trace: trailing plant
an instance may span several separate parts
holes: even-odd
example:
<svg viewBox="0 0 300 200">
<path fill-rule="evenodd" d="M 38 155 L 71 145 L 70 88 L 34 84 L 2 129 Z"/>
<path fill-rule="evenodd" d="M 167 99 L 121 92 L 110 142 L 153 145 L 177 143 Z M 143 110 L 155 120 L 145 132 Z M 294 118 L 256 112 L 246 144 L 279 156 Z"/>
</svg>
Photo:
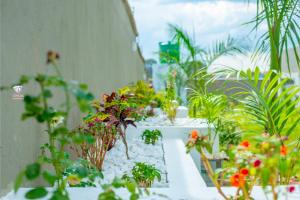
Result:
<svg viewBox="0 0 300 200">
<path fill-rule="evenodd" d="M 282 140 L 286 140 L 288 138 L 280 138 L 264 133 L 260 137 L 255 138 L 255 142 L 251 143 L 247 140 L 243 141 L 238 145 L 230 149 L 229 154 L 229 160 L 226 168 L 214 171 L 209 161 L 205 152 L 211 152 L 211 147 L 207 137 L 200 134 L 196 131 L 193 131 L 186 145 L 188 152 L 194 148 L 199 152 L 203 161 L 204 165 L 211 180 L 220 194 L 225 199 L 244 199 L 248 200 L 252 199 L 251 194 L 254 186 L 261 185 L 267 194 L 269 190 L 267 186 L 271 186 L 271 195 L 274 200 L 279 198 L 277 187 L 282 184 L 287 185 L 287 191 L 291 191 L 293 185 L 289 185 L 292 177 L 295 172 L 292 165 L 296 163 L 290 161 L 294 161 L 299 163 L 299 159 L 296 158 L 299 151 L 298 143 L 289 154 L 288 147 L 282 144 Z M 227 179 L 231 186 L 236 187 L 237 191 L 234 196 L 229 196 L 224 193 L 221 186 L 222 186 L 219 180 L 220 174 L 223 179 Z"/>
<path fill-rule="evenodd" d="M 96 101 L 93 105 L 96 110 L 96 115 L 91 117 L 97 119 L 97 115 L 99 115 L 98 119 L 99 119 L 108 125 L 108 129 L 112 128 L 111 127 L 115 128 L 116 131 L 120 136 L 125 146 L 126 154 L 128 160 L 129 158 L 127 141 L 126 140 L 126 130 L 129 125 L 136 127 L 134 120 L 132 116 L 135 112 L 135 111 L 130 105 L 128 102 L 128 98 L 124 95 L 120 95 L 114 92 L 113 92 L 109 95 L 105 94 L 103 97 L 103 102 Z"/>
<path fill-rule="evenodd" d="M 154 145 L 159 139 L 160 138 L 162 138 L 162 134 L 161 134 L 160 130 L 157 129 L 153 130 L 148 130 L 148 129 L 144 131 L 142 135 L 142 138 L 146 144 L 150 144 Z"/>
<path fill-rule="evenodd" d="M 136 163 L 132 170 L 132 178 L 137 182 L 140 187 L 145 187 L 143 188 L 151 187 L 152 184 L 155 179 L 156 179 L 159 181 L 161 181 L 161 172 L 152 165 L 147 164 L 145 163 L 140 162 Z M 128 180 L 132 179 L 126 173 L 123 177 L 123 179 Z"/>
<path fill-rule="evenodd" d="M 80 111 L 85 112 L 90 111 L 90 102 L 93 98 L 93 95 L 87 91 L 87 85 L 78 83 L 73 81 L 71 82 L 66 81 L 62 76 L 57 62 L 60 56 L 57 52 L 49 51 L 47 55 L 47 64 L 57 73 L 54 75 L 42 74 L 38 74 L 35 76 L 22 76 L 17 83 L 7 87 L 2 87 L 2 89 L 11 89 L 12 86 L 17 85 L 25 85 L 30 83 L 34 83 L 38 89 L 35 94 L 26 94 L 24 98 L 24 104 L 25 110 L 22 116 L 22 121 L 31 118 L 44 125 L 46 130 L 42 133 L 48 135 L 48 142 L 41 147 L 42 152 L 38 159 L 34 163 L 27 165 L 25 169 L 20 172 L 15 182 L 14 190 L 17 192 L 24 179 L 31 181 L 35 180 L 39 177 L 43 177 L 54 189 L 51 199 L 68 199 L 68 195 L 65 189 L 67 180 L 63 175 L 63 173 L 70 164 L 69 156 L 64 150 L 65 146 L 70 143 L 73 139 L 71 132 L 68 128 L 68 119 L 71 108 L 71 97 L 74 96 Z M 26 198 L 34 199 L 35 198 L 41 198 L 47 195 L 48 191 L 43 187 L 37 187 L 30 190 L 25 194 Z M 56 90 L 59 89 L 64 93 L 64 100 L 61 105 L 54 107 L 50 100 L 53 98 L 54 90 Z M 49 164 L 53 167 L 54 173 L 44 170 L 43 166 Z"/>
</svg>

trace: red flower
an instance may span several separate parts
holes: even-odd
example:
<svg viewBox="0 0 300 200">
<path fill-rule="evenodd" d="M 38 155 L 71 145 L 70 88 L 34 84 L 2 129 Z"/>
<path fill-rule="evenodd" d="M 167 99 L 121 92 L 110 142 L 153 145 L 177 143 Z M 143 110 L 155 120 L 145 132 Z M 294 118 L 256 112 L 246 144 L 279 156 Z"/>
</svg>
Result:
<svg viewBox="0 0 300 200">
<path fill-rule="evenodd" d="M 191 133 L 191 138 L 196 139 L 200 136 L 198 136 L 198 131 L 197 130 L 193 130 Z"/>
<path fill-rule="evenodd" d="M 89 123 L 88 124 L 89 129 L 90 128 L 94 126 L 95 124 L 91 122 Z"/>
<path fill-rule="evenodd" d="M 240 170 L 240 174 L 245 175 L 243 176 L 247 176 L 249 174 L 249 170 L 247 168 L 243 168 Z"/>
<path fill-rule="evenodd" d="M 261 164 L 261 160 L 258 160 L 258 159 L 254 161 L 253 166 L 255 167 L 259 167 Z"/>
<path fill-rule="evenodd" d="M 232 186 L 236 187 L 240 187 L 244 186 L 245 182 L 245 176 L 239 173 L 237 173 L 233 175 L 230 177 L 230 182 Z"/>
<path fill-rule="evenodd" d="M 101 122 L 101 119 L 97 117 L 93 120 L 98 123 Z"/>
<path fill-rule="evenodd" d="M 286 156 L 287 154 L 287 147 L 284 145 L 283 144 L 280 148 L 280 153 L 282 156 Z"/>
<path fill-rule="evenodd" d="M 241 142 L 240 146 L 247 148 L 251 145 L 250 144 L 249 141 L 245 140 L 242 142 Z"/>
<path fill-rule="evenodd" d="M 294 192 L 296 188 L 294 187 L 296 186 L 288 186 L 287 190 L 288 188 L 288 192 L 292 193 L 293 192 Z"/>
</svg>

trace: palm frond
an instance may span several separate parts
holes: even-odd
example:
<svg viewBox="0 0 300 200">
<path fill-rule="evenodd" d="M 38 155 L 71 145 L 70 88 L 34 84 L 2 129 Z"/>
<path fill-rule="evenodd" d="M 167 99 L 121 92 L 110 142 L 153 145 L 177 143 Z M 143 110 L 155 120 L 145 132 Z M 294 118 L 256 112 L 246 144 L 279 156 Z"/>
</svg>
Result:
<svg viewBox="0 0 300 200">
<path fill-rule="evenodd" d="M 204 60 L 207 67 L 209 66 L 216 60 L 222 56 L 227 55 L 233 55 L 237 53 L 243 53 L 245 52 L 245 48 L 241 47 L 241 45 L 239 45 L 237 40 L 236 40 L 230 36 L 229 35 L 227 39 L 223 41 L 223 40 L 216 41 L 214 45 L 208 50 L 204 56 L 203 60 Z"/>
<path fill-rule="evenodd" d="M 246 24 L 254 24 L 252 31 L 257 30 L 262 26 L 267 25 L 268 29 L 266 32 L 261 35 L 257 42 L 256 48 L 253 58 L 258 59 L 262 53 L 269 54 L 270 61 L 270 67 L 278 72 L 282 72 L 282 67 L 283 55 L 285 55 L 287 62 L 287 68 L 290 73 L 291 71 L 291 64 L 289 60 L 292 56 L 295 57 L 297 67 L 300 69 L 300 53 L 296 50 L 300 45 L 300 33 L 299 35 L 300 29 L 299 23 L 300 21 L 300 17 L 299 13 L 300 9 L 300 0 L 288 0 L 284 1 L 280 0 L 257 0 L 257 13 L 255 18 Z M 293 51 L 288 51 L 289 48 L 294 49 Z"/>
<path fill-rule="evenodd" d="M 297 126 L 299 125 L 300 119 L 294 120 L 290 120 L 294 117 L 300 115 L 300 98 L 296 95 L 300 94 L 300 87 L 296 86 L 286 87 L 286 83 L 291 79 L 285 78 L 281 74 L 274 71 L 270 71 L 265 74 L 263 78 L 261 78 L 261 73 L 258 67 L 253 71 L 249 70 L 245 71 L 240 71 L 232 69 L 224 70 L 220 73 L 217 72 L 216 75 L 219 76 L 225 72 L 230 77 L 237 77 L 234 81 L 236 84 L 235 88 L 238 88 L 240 92 L 236 92 L 235 96 L 245 106 L 245 112 L 250 115 L 252 120 L 264 127 L 266 131 L 273 135 L 290 135 Z"/>
</svg>

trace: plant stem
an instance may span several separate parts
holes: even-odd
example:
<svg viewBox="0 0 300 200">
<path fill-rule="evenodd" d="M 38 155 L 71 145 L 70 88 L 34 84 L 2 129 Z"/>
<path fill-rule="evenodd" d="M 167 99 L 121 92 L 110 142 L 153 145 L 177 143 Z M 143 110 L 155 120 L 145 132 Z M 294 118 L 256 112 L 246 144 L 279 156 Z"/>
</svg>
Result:
<svg viewBox="0 0 300 200">
<path fill-rule="evenodd" d="M 54 167 L 55 171 L 57 177 L 59 177 L 58 182 L 58 188 L 60 188 L 61 187 L 60 182 L 62 174 L 61 174 L 59 166 L 59 163 L 56 157 L 55 148 L 55 139 L 53 135 L 52 134 L 52 129 L 50 123 L 50 119 L 46 120 L 47 128 L 48 129 L 49 143 L 50 147 L 49 148 L 51 155 L 52 159 L 51 159 L 53 167 Z M 48 110 L 48 104 L 46 99 L 43 94 L 44 94 L 45 89 L 43 84 L 42 82 L 38 82 L 40 86 L 41 92 L 42 95 L 41 95 L 44 108 L 44 110 Z"/>
<path fill-rule="evenodd" d="M 71 108 L 71 104 L 70 97 L 67 84 L 65 84 L 63 85 L 64 91 L 66 102 L 66 106 L 65 117 L 64 124 L 67 128 L 69 113 Z M 55 61 L 54 63 L 53 61 L 53 65 L 55 70 L 57 74 L 61 79 L 63 78 L 58 66 Z"/>
<path fill-rule="evenodd" d="M 214 177 L 214 173 L 210 163 L 204 152 L 202 148 L 200 148 L 200 152 L 201 156 L 204 166 L 206 169 L 209 177 L 217 189 L 219 193 L 225 200 L 229 200 L 229 199 L 224 193 L 221 188 L 220 184 L 219 183 Z"/>
</svg>

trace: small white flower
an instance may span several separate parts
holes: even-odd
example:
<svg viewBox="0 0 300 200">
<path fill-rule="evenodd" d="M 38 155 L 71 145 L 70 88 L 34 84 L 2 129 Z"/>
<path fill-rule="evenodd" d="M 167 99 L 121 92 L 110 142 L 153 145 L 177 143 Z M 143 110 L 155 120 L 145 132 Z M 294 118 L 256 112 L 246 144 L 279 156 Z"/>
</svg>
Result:
<svg viewBox="0 0 300 200">
<path fill-rule="evenodd" d="M 62 116 L 55 116 L 57 117 L 53 117 L 51 121 L 51 127 L 54 128 L 55 128 L 64 122 L 64 117 Z"/>
</svg>

